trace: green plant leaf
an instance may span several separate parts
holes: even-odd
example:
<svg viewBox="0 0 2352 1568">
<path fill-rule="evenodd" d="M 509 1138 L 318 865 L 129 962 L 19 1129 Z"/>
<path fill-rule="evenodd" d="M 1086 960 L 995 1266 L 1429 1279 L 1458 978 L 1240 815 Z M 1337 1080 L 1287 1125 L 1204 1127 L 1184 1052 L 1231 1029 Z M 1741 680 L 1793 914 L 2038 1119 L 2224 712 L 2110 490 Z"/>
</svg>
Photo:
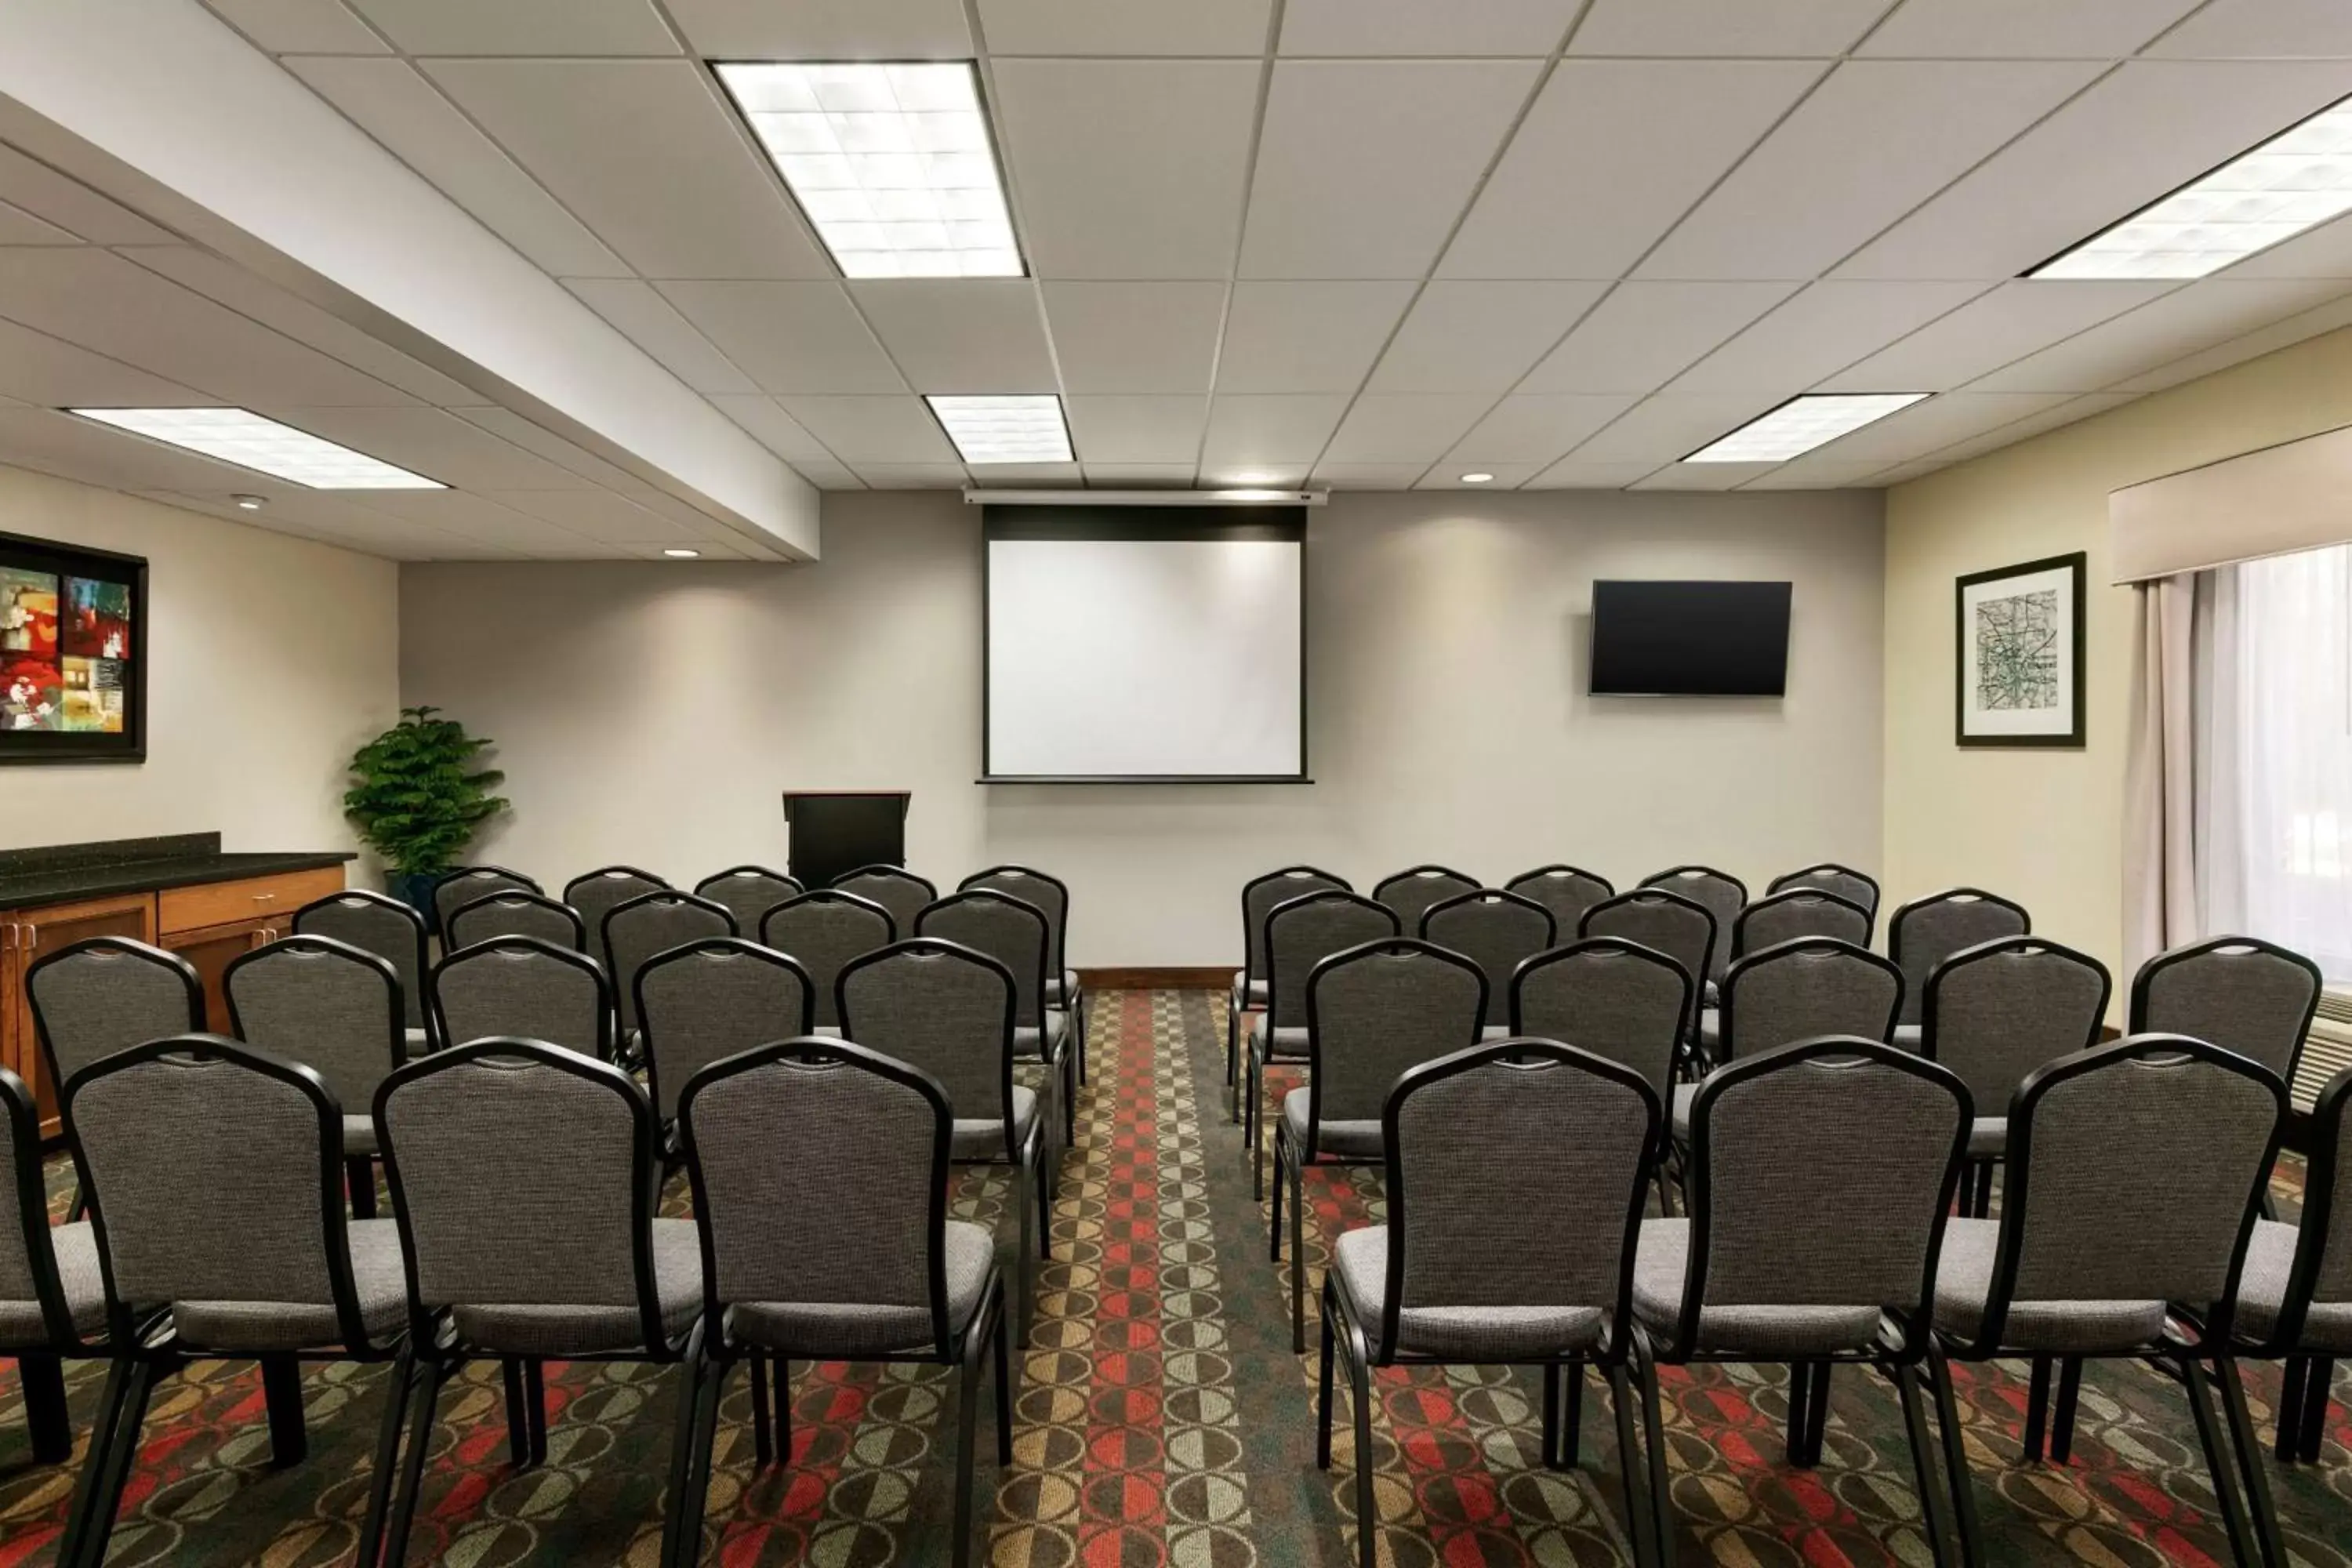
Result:
<svg viewBox="0 0 2352 1568">
<path fill-rule="evenodd" d="M 457 862 L 481 823 L 509 807 L 509 800 L 489 793 L 505 780 L 502 771 L 470 768 L 471 760 L 494 743 L 467 734 L 457 721 L 438 718 L 437 707 L 403 708 L 400 722 L 357 749 L 350 764 L 354 782 L 343 795 L 343 805 L 362 838 L 394 872 L 433 875 Z"/>
</svg>

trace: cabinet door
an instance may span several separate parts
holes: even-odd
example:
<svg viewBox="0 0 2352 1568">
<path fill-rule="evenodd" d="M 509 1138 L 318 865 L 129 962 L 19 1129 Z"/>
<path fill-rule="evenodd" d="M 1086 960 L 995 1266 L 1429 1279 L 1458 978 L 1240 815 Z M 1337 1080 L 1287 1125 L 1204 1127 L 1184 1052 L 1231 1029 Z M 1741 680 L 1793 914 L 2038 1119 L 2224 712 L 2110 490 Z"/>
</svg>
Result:
<svg viewBox="0 0 2352 1568">
<path fill-rule="evenodd" d="M 192 963 L 203 983 L 206 1029 L 214 1033 L 227 1035 L 232 1033 L 223 982 L 226 966 L 237 957 L 282 935 L 275 921 L 256 921 L 167 934 L 161 944 Z"/>
<path fill-rule="evenodd" d="M 15 911 L 0 917 L 0 923 L 9 927 L 4 938 L 8 951 L 0 954 L 0 963 L 8 971 L 0 994 L 0 1058 L 32 1088 L 46 1137 L 59 1131 L 54 1085 L 49 1083 L 36 1038 L 29 1003 L 22 983 L 25 972 L 39 958 L 89 938 L 110 935 L 152 942 L 154 935 L 154 900 L 152 894 L 142 893 Z"/>
</svg>

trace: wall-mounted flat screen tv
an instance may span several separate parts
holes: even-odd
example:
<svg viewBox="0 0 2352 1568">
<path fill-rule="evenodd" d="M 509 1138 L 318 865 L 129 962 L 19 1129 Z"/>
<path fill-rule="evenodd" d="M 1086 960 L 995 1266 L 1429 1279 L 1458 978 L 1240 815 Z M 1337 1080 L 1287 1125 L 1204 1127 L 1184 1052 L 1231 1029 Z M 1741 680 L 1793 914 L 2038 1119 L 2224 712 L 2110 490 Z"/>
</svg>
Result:
<svg viewBox="0 0 2352 1568">
<path fill-rule="evenodd" d="M 147 561 L 0 532 L 0 763 L 140 761 L 145 756 L 145 663 L 147 656 Z"/>
<path fill-rule="evenodd" d="M 1596 695 L 1779 697 L 1785 693 L 1791 586 L 1788 582 L 1604 580 L 1594 583 L 1589 691 Z"/>
</svg>

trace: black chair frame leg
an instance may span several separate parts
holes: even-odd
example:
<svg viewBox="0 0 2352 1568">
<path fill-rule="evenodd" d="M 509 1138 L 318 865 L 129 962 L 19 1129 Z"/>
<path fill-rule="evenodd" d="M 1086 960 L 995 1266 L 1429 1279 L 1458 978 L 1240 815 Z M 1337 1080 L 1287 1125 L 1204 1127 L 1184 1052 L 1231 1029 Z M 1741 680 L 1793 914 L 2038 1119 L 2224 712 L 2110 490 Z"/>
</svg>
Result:
<svg viewBox="0 0 2352 1568">
<path fill-rule="evenodd" d="M 266 1355 L 259 1359 L 271 1444 L 271 1468 L 283 1469 L 300 1463 L 308 1454 L 300 1365 L 292 1355 Z"/>
<path fill-rule="evenodd" d="M 2263 1548 L 2257 1542 L 2240 1491 L 2228 1443 L 2213 1408 L 2203 1363 L 2194 1355 L 2182 1356 L 2178 1363 L 2216 1497 L 2220 1504 L 2233 1555 L 2238 1563 L 2251 1565 L 2265 1561 Z"/>
<path fill-rule="evenodd" d="M 1939 1344 L 1929 1343 L 1928 1363 L 1954 1514 L 1959 1537 L 1962 1564 L 1974 1568 L 1985 1562 L 1981 1530 L 1948 1358 Z"/>
<path fill-rule="evenodd" d="M 66 1393 L 61 1359 L 52 1353 L 25 1352 L 16 1359 L 32 1453 L 37 1463 L 47 1466 L 62 1465 L 71 1458 L 73 1436 Z"/>
<path fill-rule="evenodd" d="M 771 1402 L 767 1355 L 755 1352 L 748 1358 L 748 1373 L 751 1404 L 755 1468 L 765 1468 L 774 1458 L 771 1421 Z"/>
<path fill-rule="evenodd" d="M 2069 1356 L 2059 1360 L 2056 1393 L 2053 1407 L 2049 1454 L 2052 1463 L 2062 1466 L 2069 1462 L 2078 1403 L 2084 1357 Z"/>
<path fill-rule="evenodd" d="M 2238 1462 L 2238 1472 L 2252 1516 L 2252 1525 L 2266 1568 L 2286 1568 L 2287 1560 L 2280 1531 L 2276 1506 L 2244 1394 L 2241 1369 L 2233 1358 L 2219 1359 L 2214 1374 L 2221 1389 L 2222 1408 L 2231 1449 Z"/>
<path fill-rule="evenodd" d="M 436 1357 L 419 1357 L 416 1391 L 412 1400 L 411 1435 L 402 1464 L 398 1492 L 392 1511 L 384 1553 L 385 1568 L 403 1568 L 417 1504 L 425 1457 L 435 1427 L 440 1394 L 455 1366 Z"/>
<path fill-rule="evenodd" d="M 1895 1386 L 1901 1406 L 1933 1563 L 1939 1568 L 1949 1562 L 1950 1529 L 1942 1482 L 1937 1474 L 1939 1453 L 1930 1432 L 1917 1366 L 1907 1363 L 1881 1369 Z"/>
</svg>

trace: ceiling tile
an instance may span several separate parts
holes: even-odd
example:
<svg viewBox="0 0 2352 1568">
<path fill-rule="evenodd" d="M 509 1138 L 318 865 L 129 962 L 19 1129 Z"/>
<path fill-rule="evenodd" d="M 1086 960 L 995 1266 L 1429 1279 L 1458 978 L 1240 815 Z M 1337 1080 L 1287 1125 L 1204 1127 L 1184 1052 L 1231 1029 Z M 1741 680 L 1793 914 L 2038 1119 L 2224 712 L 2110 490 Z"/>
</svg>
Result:
<svg viewBox="0 0 2352 1568">
<path fill-rule="evenodd" d="M 2134 393 L 2159 390 L 2233 365 L 2352 323 L 2352 296 L 2347 296 L 2224 342 L 2117 384 L 2118 390 Z"/>
<path fill-rule="evenodd" d="M 838 460 L 862 471 L 869 465 L 952 464 L 957 457 L 940 426 L 919 397 L 908 396 L 793 396 L 779 399 L 787 413 L 825 446 Z"/>
<path fill-rule="evenodd" d="M 1434 5 L 1424 0 L 1288 0 L 1284 15 L 1279 51 L 1287 56 L 1392 56 L 1402 57 L 1549 56 L 1581 7 L 1581 0 L 1452 0 Z"/>
<path fill-rule="evenodd" d="M 1794 293 L 1799 285 L 1788 282 L 1633 282 L 1620 283 L 1528 375 L 1518 390 L 1530 393 L 1647 393 L 1676 374 Z"/>
<path fill-rule="evenodd" d="M 0 321 L 0 395 L 45 407 L 158 407 L 207 405 L 219 401 L 130 365 L 5 321 Z"/>
<path fill-rule="evenodd" d="M 2063 426 L 2133 401 L 2137 395 L 2126 393 L 2100 393 L 2074 397 L 2046 410 L 1930 455 L 1932 458 L 1944 464 L 1961 461 Z"/>
<path fill-rule="evenodd" d="M 977 0 L 988 51 L 996 56 L 1030 55 L 1262 55 L 1267 44 L 1271 0 Z"/>
<path fill-rule="evenodd" d="M 1083 479 L 1080 465 L 1075 462 L 1064 463 L 968 465 L 974 483 L 1003 488 L 1013 486 L 1042 485 L 1056 487 L 1076 487 Z"/>
<path fill-rule="evenodd" d="M 1008 153 L 1023 241 L 1035 273 L 1045 278 L 1224 279 L 1230 272 L 1240 226 L 1262 69 L 1255 61 L 999 60 L 992 67 L 996 117 Z"/>
<path fill-rule="evenodd" d="M 1779 465 L 1765 463 L 1676 463 L 1668 465 L 1630 486 L 1636 490 L 1727 491 L 1770 474 Z"/>
<path fill-rule="evenodd" d="M 542 268 L 558 277 L 625 277 L 629 268 L 408 63 L 399 59 L 336 58 L 292 58 L 284 64 L 316 91 L 417 173 Z"/>
<path fill-rule="evenodd" d="M 2336 0 L 2212 0 L 2202 10 L 2149 48 L 2152 55 L 2182 58 L 2352 58 L 2352 10 Z"/>
<path fill-rule="evenodd" d="M 1028 279 L 952 279 L 866 280 L 849 285 L 856 303 L 908 382 L 918 392 L 971 394 L 1051 392 L 1058 390 L 1035 284 Z"/>
<path fill-rule="evenodd" d="M 1366 388 L 1374 392 L 1499 394 L 1512 386 L 1609 288 L 1605 283 L 1554 281 L 1517 282 L 1441 280 L 1426 285 L 1374 370 Z"/>
<path fill-rule="evenodd" d="M 13 147 L 0 144 L 0 199 L 93 243 L 104 245 L 172 243 L 178 237 L 119 204 Z"/>
<path fill-rule="evenodd" d="M 1447 456 L 1448 462 L 1545 464 L 1565 453 L 1628 409 L 1638 399 L 1629 395 L 1517 395 L 1505 398 L 1464 437 Z"/>
<path fill-rule="evenodd" d="M 1695 208 L 1640 266 L 1641 276 L 1666 278 L 1811 278 L 1828 268 L 2074 92 L 2102 68 L 2091 62 L 1923 62 L 1853 61 L 1840 67 Z"/>
<path fill-rule="evenodd" d="M 2231 279 L 2267 278 L 2297 279 L 2352 279 L 2352 217 L 2344 217 L 2313 229 L 2263 251 L 2226 269 L 2222 275 Z"/>
<path fill-rule="evenodd" d="M 279 402 L 255 404 L 257 412 L 459 489 L 479 491 L 512 489 L 586 491 L 593 488 L 587 479 L 504 439 L 446 410 L 418 406 L 393 408 L 307 407 Z"/>
<path fill-rule="evenodd" d="M 961 465 L 890 465 L 859 464 L 857 473 L 868 488 L 882 489 L 961 489 L 972 479 Z"/>
<path fill-rule="evenodd" d="M 1523 490 L 1571 489 L 1621 489 L 1653 473 L 1658 465 L 1646 462 L 1581 461 L 1571 458 L 1551 466 L 1520 486 Z"/>
<path fill-rule="evenodd" d="M 1350 401 L 1346 395 L 1237 395 L 1221 393 L 1213 401 L 1201 456 L 1202 469 L 1230 475 L 1233 471 L 1299 466 L 1301 472 L 1321 454 Z"/>
<path fill-rule="evenodd" d="M 1083 466 L 1083 476 L 1091 489 L 1189 489 L 1193 487 L 1195 470 L 1192 465 L 1100 464 L 1088 462 Z"/>
<path fill-rule="evenodd" d="M 1825 57 L 1846 51 L 1888 7 L 1890 0 L 1775 0 L 1768 5 L 1750 0 L 1596 0 L 1570 43 L 1570 54 L 1588 55 L 1737 57 L 1741 56 Z"/>
<path fill-rule="evenodd" d="M 1278 61 L 1274 68 L 1242 247 L 1241 274 L 1246 278 L 1418 278 L 1424 275 L 1496 152 L 1540 69 L 1537 61 Z"/>
<path fill-rule="evenodd" d="M 383 492 L 361 498 L 365 509 L 392 518 L 424 524 L 483 543 L 552 558 L 592 542 L 587 536 L 492 498 L 464 490 Z M 567 499 L 576 499 L 582 492 L 560 492 Z"/>
<path fill-rule="evenodd" d="M 1344 417 L 1322 457 L 1325 463 L 1353 464 L 1412 463 L 1426 467 L 1450 449 L 1485 412 L 1493 400 L 1487 395 L 1368 394 L 1359 397 Z"/>
<path fill-rule="evenodd" d="M 714 396 L 709 400 L 731 419 L 766 445 L 775 454 L 796 466 L 808 461 L 831 462 L 830 451 L 769 396 Z"/>
<path fill-rule="evenodd" d="M 1972 385 L 1977 390 L 2093 392 L 2105 389 L 2119 382 L 2323 303 L 2343 291 L 2336 281 L 2203 279 L 1992 373 Z"/>
<path fill-rule="evenodd" d="M 47 408 L 0 407 L 0 462 L 60 476 L 103 488 L 122 489 L 167 489 L 215 493 L 265 482 L 252 471 L 215 461 Z"/>
<path fill-rule="evenodd" d="M 677 54 L 677 46 L 649 0 L 352 0 L 352 4 L 404 51 L 412 55 L 624 56 Z"/>
<path fill-rule="evenodd" d="M 2069 0 L 2055 5 L 2045 0 L 1905 0 L 1856 49 L 1857 55 L 1921 58 L 2122 58 L 2133 54 L 2164 29 L 2198 6 L 2201 0 Z"/>
<path fill-rule="evenodd" d="M 651 278 L 824 278 L 834 270 L 793 215 L 775 176 L 762 165 L 695 67 L 680 60 L 436 60 L 427 67 L 435 80 L 618 255 Z"/>
<path fill-rule="evenodd" d="M 679 281 L 657 286 L 671 303 L 764 391 L 774 394 L 886 394 L 905 391 L 906 384 L 840 284 L 828 282 Z"/>
<path fill-rule="evenodd" d="M 695 538 L 699 535 L 624 498 L 602 490 L 516 491 L 488 490 L 486 498 L 590 539 L 614 543 L 676 541 Z"/>
<path fill-rule="evenodd" d="M 2139 61 L 2126 64 L 2095 84 L 1891 227 L 1836 269 L 1839 277 L 2008 279 L 2021 274 L 2342 95 L 2347 82 L 2342 68 L 2301 62 L 2183 63 Z"/>
<path fill-rule="evenodd" d="M 1742 394 L 1667 392 L 1650 396 L 1569 454 L 1580 464 L 1647 462 L 1654 466 L 1674 463 L 1770 408 L 1775 399 Z"/>
<path fill-rule="evenodd" d="M 1066 410 L 1076 454 L 1091 471 L 1099 465 L 1183 464 L 1189 471 L 1200 450 L 1209 400 L 1200 395 L 1074 395 L 1066 401 Z"/>
<path fill-rule="evenodd" d="M 1814 449 L 1825 458 L 1842 462 L 1867 461 L 1882 468 L 1923 456 L 2044 411 L 2069 399 L 2071 394 L 1989 393 L 1960 391 L 1931 397 Z M 1814 454 L 1808 454 L 1788 466 L 1809 461 Z"/>
<path fill-rule="evenodd" d="M 2033 282 L 2013 280 L 1973 300 L 1832 377 L 1820 390 L 1854 392 L 1943 391 L 1964 384 L 2035 351 L 2145 303 L 2180 286 L 2174 281 L 2083 280 Z"/>
<path fill-rule="evenodd" d="M 207 6 L 265 50 L 273 53 L 386 54 L 390 47 L 340 0 L 204 0 Z"/>
<path fill-rule="evenodd" d="M 1366 464 L 1329 463 L 1317 466 L 1310 477 L 1310 482 L 1337 489 L 1381 491 L 1410 489 L 1425 470 L 1425 464 Z"/>
<path fill-rule="evenodd" d="M 828 460 L 800 459 L 793 462 L 793 469 L 811 484 L 827 491 L 864 489 L 866 486 L 848 467 Z"/>
<path fill-rule="evenodd" d="M 708 58 L 732 59 L 934 59 L 969 58 L 975 52 L 961 0 L 667 0 L 668 13 L 686 36 L 693 52 Z"/>
<path fill-rule="evenodd" d="M 761 387 L 649 285 L 638 279 L 581 279 L 567 280 L 566 286 L 595 311 L 692 388 L 699 393 L 745 395 L 759 392 Z"/>
<path fill-rule="evenodd" d="M 4 202 L 0 202 L 0 246 L 24 246 L 76 245 L 81 243 L 78 237 L 66 230 Z"/>
<path fill-rule="evenodd" d="M 1044 300 L 1063 386 L 1072 394 L 1206 392 L 1210 387 L 1225 305 L 1226 286 L 1214 282 L 1050 281 L 1043 285 Z"/>
<path fill-rule="evenodd" d="M 1741 491 L 1852 488 L 1872 488 L 1887 465 L 1875 459 L 1839 460 L 1808 455 L 1738 485 Z"/>
<path fill-rule="evenodd" d="M 1486 462 L 1469 466 L 1450 455 L 1416 482 L 1414 489 L 1425 490 L 1452 490 L 1468 493 L 1494 492 L 1514 489 L 1538 474 L 1545 465 L 1538 463 Z M 1472 472 L 1480 473 L 1489 477 L 1477 482 L 1465 482 L 1464 474 Z"/>
<path fill-rule="evenodd" d="M 1801 392 L 1958 306 L 1984 289 L 1979 283 L 1832 282 L 1811 284 L 1675 379 L 1670 387 L 1676 392 L 1730 392 L 1765 395 L 1770 402 Z"/>
<path fill-rule="evenodd" d="M 652 484 L 505 407 L 457 407 L 448 411 L 473 425 L 544 459 L 562 469 L 603 488 L 641 498 L 646 505 L 685 508 L 685 503 L 655 494 Z"/>
<path fill-rule="evenodd" d="M 1615 278 L 1625 272 L 1821 77 L 1823 67 L 1810 61 L 1570 60 L 1559 63 L 1441 259 L 1438 275 L 1452 278 Z"/>
<path fill-rule="evenodd" d="M 1351 392 L 1358 387 L 1413 293 L 1409 282 L 1244 282 L 1234 286 L 1219 365 L 1217 389 L 1221 392 Z"/>
</svg>

